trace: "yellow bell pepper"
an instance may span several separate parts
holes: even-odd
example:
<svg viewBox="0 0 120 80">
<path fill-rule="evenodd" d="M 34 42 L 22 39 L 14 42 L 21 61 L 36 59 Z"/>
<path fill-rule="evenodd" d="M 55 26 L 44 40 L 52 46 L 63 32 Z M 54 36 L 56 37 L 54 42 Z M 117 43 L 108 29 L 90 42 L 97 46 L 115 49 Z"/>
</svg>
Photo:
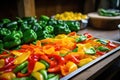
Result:
<svg viewBox="0 0 120 80">
<path fill-rule="evenodd" d="M 94 59 L 90 58 L 84 58 L 86 59 L 81 59 L 78 65 L 80 67 L 92 61 Z"/>
<path fill-rule="evenodd" d="M 66 63 L 66 65 L 61 66 L 61 72 L 63 76 L 64 74 L 64 76 L 78 69 L 77 65 L 74 63 L 70 61 Z"/>
<path fill-rule="evenodd" d="M 46 69 L 46 67 L 43 63 L 39 62 L 36 62 L 34 67 L 33 72 L 34 72 L 38 71 L 42 69 Z"/>
<path fill-rule="evenodd" d="M 55 52 L 55 48 L 51 45 L 45 45 L 47 46 L 43 46 L 43 52 L 47 54 L 51 54 Z"/>
<path fill-rule="evenodd" d="M 41 73 L 37 72 L 33 72 L 32 75 L 35 79 L 36 77 L 36 80 L 44 80 L 43 75 Z"/>
<path fill-rule="evenodd" d="M 10 52 L 12 53 L 12 54 L 16 56 L 19 56 L 23 54 L 23 53 L 20 52 L 16 50 L 14 50 Z"/>
<path fill-rule="evenodd" d="M 30 51 L 23 53 L 22 55 L 17 57 L 14 61 L 14 64 L 20 64 L 27 60 L 31 53 Z"/>
<path fill-rule="evenodd" d="M 4 79 L 11 80 L 14 78 L 16 78 L 16 75 L 12 72 L 7 72 L 0 75 L 0 80 L 4 78 Z"/>
<path fill-rule="evenodd" d="M 5 64 L 5 63 L 4 59 L 0 59 L 0 68 L 2 68 Z"/>
</svg>

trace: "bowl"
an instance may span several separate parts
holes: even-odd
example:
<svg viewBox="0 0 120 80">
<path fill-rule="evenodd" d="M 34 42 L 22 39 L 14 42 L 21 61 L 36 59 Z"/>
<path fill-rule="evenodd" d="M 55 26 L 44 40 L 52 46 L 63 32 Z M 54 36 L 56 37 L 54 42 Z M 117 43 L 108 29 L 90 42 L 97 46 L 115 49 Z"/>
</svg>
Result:
<svg viewBox="0 0 120 80">
<path fill-rule="evenodd" d="M 105 16 L 101 16 L 96 12 L 91 12 L 93 13 L 88 13 L 89 21 L 89 25 L 93 27 L 98 29 L 102 29 L 109 30 L 118 29 L 118 24 L 120 24 L 120 16 L 109 17 Z"/>
</svg>

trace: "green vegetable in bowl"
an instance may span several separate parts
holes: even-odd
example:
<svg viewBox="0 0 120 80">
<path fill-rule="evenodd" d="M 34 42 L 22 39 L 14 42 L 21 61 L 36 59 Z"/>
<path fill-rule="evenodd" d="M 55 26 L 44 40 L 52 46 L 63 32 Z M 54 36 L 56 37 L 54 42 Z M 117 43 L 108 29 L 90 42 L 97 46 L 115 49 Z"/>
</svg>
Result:
<svg viewBox="0 0 120 80">
<path fill-rule="evenodd" d="M 110 17 L 115 16 L 120 16 L 120 11 L 119 10 L 111 9 L 106 9 L 100 8 L 102 9 L 98 9 L 98 14 L 101 16 L 106 16 Z"/>
</svg>

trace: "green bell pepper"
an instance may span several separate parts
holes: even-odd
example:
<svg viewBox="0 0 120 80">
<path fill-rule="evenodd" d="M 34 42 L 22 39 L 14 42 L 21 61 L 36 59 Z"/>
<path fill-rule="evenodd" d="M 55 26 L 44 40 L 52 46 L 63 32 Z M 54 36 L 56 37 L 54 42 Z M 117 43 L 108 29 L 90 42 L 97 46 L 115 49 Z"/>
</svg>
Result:
<svg viewBox="0 0 120 80">
<path fill-rule="evenodd" d="M 49 64 L 49 63 L 44 60 L 40 60 L 40 62 L 44 64 L 46 67 L 48 69 L 50 65 Z"/>
<path fill-rule="evenodd" d="M 4 42 L 5 41 L 15 40 L 17 38 L 21 39 L 23 37 L 23 33 L 19 30 L 20 31 L 12 31 L 11 34 L 8 35 L 3 38 Z"/>
<path fill-rule="evenodd" d="M 110 49 L 104 46 L 99 46 L 97 49 L 97 50 L 105 52 L 103 51 L 109 51 Z"/>
<path fill-rule="evenodd" d="M 29 43 L 35 41 L 37 39 L 37 35 L 34 30 L 30 29 L 29 29 L 24 32 L 23 33 L 22 43 Z"/>
<path fill-rule="evenodd" d="M 66 21 L 65 23 L 68 25 L 71 31 L 79 31 L 80 29 L 80 23 L 77 21 Z"/>
<path fill-rule="evenodd" d="M 18 29 L 17 22 L 18 21 L 13 21 L 8 23 L 7 23 L 3 26 L 6 28 L 10 30 L 17 30 Z"/>
<path fill-rule="evenodd" d="M 53 33 L 54 31 L 54 27 L 50 25 L 47 26 L 46 25 L 44 30 L 47 32 L 45 33 Z"/>
<path fill-rule="evenodd" d="M 93 48 L 88 48 L 90 49 L 86 49 L 85 52 L 87 54 L 92 54 L 92 55 L 96 53 L 96 50 Z"/>
<path fill-rule="evenodd" d="M 5 19 L 2 19 L 2 23 L 7 23 L 11 22 L 11 20 L 7 18 L 3 18 Z"/>
<path fill-rule="evenodd" d="M 26 67 L 21 70 L 21 73 L 24 73 L 22 74 L 27 73 L 28 69 L 27 65 Z"/>
<path fill-rule="evenodd" d="M 20 71 L 25 68 L 28 64 L 28 61 L 26 61 L 22 63 L 16 67 L 13 71 L 16 73 Z"/>
<path fill-rule="evenodd" d="M 0 28 L 0 36 L 2 36 L 2 38 L 6 36 L 7 35 L 11 34 L 11 31 L 9 29 L 5 28 Z"/>
<path fill-rule="evenodd" d="M 100 42 L 102 44 L 107 45 L 108 41 L 106 40 L 101 39 L 97 39 L 97 42 Z"/>
<path fill-rule="evenodd" d="M 48 21 L 50 18 L 49 17 L 45 15 L 41 15 L 39 19 L 40 20 L 44 21 Z"/>
<path fill-rule="evenodd" d="M 21 39 L 16 37 L 14 40 L 12 40 L 4 42 L 4 44 L 3 44 L 5 49 L 9 49 L 17 46 L 21 44 Z"/>
<path fill-rule="evenodd" d="M 48 75 L 47 74 L 47 70 L 43 69 L 39 71 L 43 76 L 44 80 L 47 80 Z"/>
<path fill-rule="evenodd" d="M 36 80 L 36 79 L 30 76 L 31 77 L 26 77 L 16 78 L 11 79 L 13 80 Z"/>
<path fill-rule="evenodd" d="M 64 25 L 58 24 L 56 25 L 55 26 L 55 31 L 54 29 L 55 32 L 53 33 L 58 34 L 67 34 L 71 32 L 71 31 L 68 26 L 67 24 L 62 24 Z"/>
<path fill-rule="evenodd" d="M 58 74 L 54 76 L 52 75 L 49 76 L 49 73 L 48 76 L 47 80 L 59 80 L 59 75 Z"/>
<path fill-rule="evenodd" d="M 76 42 L 81 42 L 87 39 L 87 37 L 83 35 L 80 35 L 77 39 L 76 37 Z"/>
</svg>

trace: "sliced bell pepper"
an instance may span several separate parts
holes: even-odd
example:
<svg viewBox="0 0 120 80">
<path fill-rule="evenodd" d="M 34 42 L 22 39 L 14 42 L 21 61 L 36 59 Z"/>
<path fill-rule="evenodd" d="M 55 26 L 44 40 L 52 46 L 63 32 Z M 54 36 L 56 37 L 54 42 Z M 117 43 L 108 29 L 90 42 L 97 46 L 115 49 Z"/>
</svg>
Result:
<svg viewBox="0 0 120 80">
<path fill-rule="evenodd" d="M 66 65 L 61 66 L 61 72 L 63 76 L 64 74 L 64 76 L 78 69 L 77 65 L 74 63 L 70 61 L 65 64 Z"/>
<path fill-rule="evenodd" d="M 32 72 L 31 76 L 32 75 L 36 80 L 44 80 L 43 75 L 41 73 L 37 72 Z"/>
<path fill-rule="evenodd" d="M 86 59 L 81 59 L 78 65 L 80 67 L 92 61 L 94 59 L 88 58 L 84 58 Z"/>
<path fill-rule="evenodd" d="M 23 53 L 22 55 L 17 57 L 14 61 L 14 64 L 20 64 L 26 60 L 27 60 L 31 53 L 30 51 Z"/>
<path fill-rule="evenodd" d="M 26 61 L 17 66 L 14 70 L 15 73 L 20 71 L 25 68 L 28 64 L 28 61 Z"/>
<path fill-rule="evenodd" d="M 77 64 L 78 64 L 80 60 L 77 58 L 80 56 L 76 56 L 72 54 L 69 54 L 64 57 L 66 61 L 71 61 Z"/>
<path fill-rule="evenodd" d="M 4 79 L 9 80 L 13 80 L 11 79 L 16 78 L 16 75 L 12 72 L 7 72 L 0 75 L 0 80 L 4 78 Z"/>
<path fill-rule="evenodd" d="M 43 76 L 44 80 L 47 80 L 48 74 L 47 75 L 47 70 L 43 69 L 39 71 Z"/>
<path fill-rule="evenodd" d="M 46 69 L 46 67 L 43 63 L 39 62 L 36 62 L 34 67 L 33 72 L 36 72 L 42 69 Z"/>
</svg>

